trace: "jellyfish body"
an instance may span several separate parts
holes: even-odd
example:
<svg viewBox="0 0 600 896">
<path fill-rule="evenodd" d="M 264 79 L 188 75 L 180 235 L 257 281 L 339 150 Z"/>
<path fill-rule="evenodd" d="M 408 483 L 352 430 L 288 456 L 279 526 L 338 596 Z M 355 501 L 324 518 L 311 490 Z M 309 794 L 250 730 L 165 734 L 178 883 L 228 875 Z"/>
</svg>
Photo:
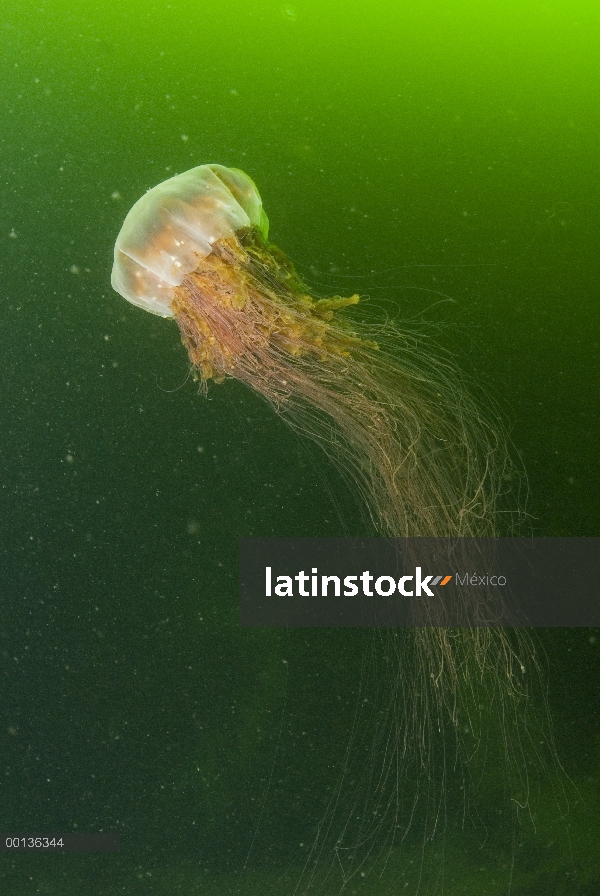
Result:
<svg viewBox="0 0 600 896">
<path fill-rule="evenodd" d="M 198 267 L 198 261 L 211 253 L 213 244 L 219 239 L 231 237 L 241 228 L 256 227 L 265 239 L 268 232 L 268 223 L 258 191 L 249 177 L 241 171 L 218 165 L 202 165 L 171 178 L 150 190 L 132 207 L 125 220 L 115 245 L 114 262 L 111 281 L 114 289 L 129 301 L 151 312 L 164 317 L 173 317 L 171 305 L 176 287 L 181 284 L 185 276 Z"/>
</svg>

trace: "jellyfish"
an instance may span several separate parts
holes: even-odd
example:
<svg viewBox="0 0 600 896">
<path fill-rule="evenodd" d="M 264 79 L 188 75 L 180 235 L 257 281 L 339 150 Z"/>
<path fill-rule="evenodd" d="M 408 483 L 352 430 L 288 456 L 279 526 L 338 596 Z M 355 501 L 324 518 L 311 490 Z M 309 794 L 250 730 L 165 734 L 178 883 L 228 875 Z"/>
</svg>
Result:
<svg viewBox="0 0 600 896">
<path fill-rule="evenodd" d="M 359 303 L 359 295 L 315 297 L 284 253 L 269 241 L 269 221 L 252 178 L 240 170 L 212 164 L 195 167 L 152 188 L 129 211 L 116 241 L 111 286 L 128 301 L 156 315 L 174 319 L 202 389 L 235 377 L 264 398 L 302 436 L 317 442 L 359 492 L 376 533 L 383 536 L 448 537 L 494 536 L 502 533 L 504 484 L 514 472 L 501 428 L 470 395 L 456 366 L 446 354 L 388 323 L 374 328 L 353 318 L 350 310 Z M 529 700 L 524 674 L 535 666 L 528 637 L 488 627 L 457 630 L 423 626 L 408 633 L 380 632 L 384 673 L 390 682 L 384 723 L 379 720 L 374 738 L 382 745 L 380 773 L 370 795 L 357 788 L 349 806 L 373 805 L 370 833 L 362 827 L 357 838 L 367 844 L 381 832 L 382 816 L 394 815 L 394 798 L 403 776 L 433 780 L 430 758 L 444 728 L 454 732 L 455 752 L 473 752 L 491 723 L 481 711 L 482 690 L 493 696 L 499 722 L 494 729 L 508 774 L 511 799 L 526 803 L 528 782 L 523 755 L 523 721 Z M 464 744 L 465 719 L 471 741 Z M 450 758 L 444 744 L 437 753 Z M 346 832 L 352 827 L 347 820 L 340 822 Z M 339 835 L 333 844 L 339 855 Z"/>
</svg>

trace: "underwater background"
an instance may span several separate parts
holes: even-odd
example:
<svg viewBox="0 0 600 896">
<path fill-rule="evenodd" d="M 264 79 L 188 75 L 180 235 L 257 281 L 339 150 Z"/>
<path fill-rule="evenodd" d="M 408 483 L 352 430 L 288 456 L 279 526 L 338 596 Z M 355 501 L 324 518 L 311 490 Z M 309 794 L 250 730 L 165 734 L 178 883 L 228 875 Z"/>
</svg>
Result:
<svg viewBox="0 0 600 896">
<path fill-rule="evenodd" d="M 311 882 L 301 872 L 341 772 L 360 692 L 364 639 L 358 631 L 241 631 L 237 624 L 237 539 L 249 535 L 354 535 L 368 532 L 362 512 L 332 459 L 297 438 L 258 397 L 231 380 L 199 396 L 175 325 L 131 307 L 109 288 L 114 242 L 126 212 L 145 190 L 174 174 L 208 161 L 241 168 L 255 180 L 271 222 L 270 238 L 288 254 L 315 293 L 362 294 L 356 316 L 409 321 L 454 354 L 461 369 L 499 406 L 528 474 L 526 533 L 548 536 L 600 535 L 599 421 L 600 323 L 600 8 L 593 2 L 306 2 L 106 4 L 5 0 L 0 17 L 0 310 L 1 370 L 0 499 L 0 828 L 4 831 L 120 831 L 119 855 L 0 855 L 1 894 L 391 893 L 600 894 L 600 633 L 586 630 L 539 632 L 561 772 L 561 794 L 541 775 L 532 808 L 513 824 L 500 818 L 501 790 L 492 768 L 479 805 L 461 816 L 458 801 L 425 850 L 417 827 L 382 866 L 347 883 L 327 870 L 332 856 L 319 855 Z"/>
</svg>

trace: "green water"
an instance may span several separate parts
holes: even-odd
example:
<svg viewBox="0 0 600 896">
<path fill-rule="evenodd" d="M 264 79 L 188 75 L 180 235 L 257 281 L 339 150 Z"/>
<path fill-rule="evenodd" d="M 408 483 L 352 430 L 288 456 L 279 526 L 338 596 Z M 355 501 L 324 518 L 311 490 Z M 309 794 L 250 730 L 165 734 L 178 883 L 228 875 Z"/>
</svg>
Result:
<svg viewBox="0 0 600 896">
<path fill-rule="evenodd" d="M 109 288 L 113 243 L 127 210 L 145 190 L 177 172 L 209 161 L 244 169 L 258 184 L 271 224 L 271 238 L 286 251 L 317 293 L 358 291 L 367 299 L 361 314 L 428 321 L 428 332 L 457 355 L 460 366 L 498 402 L 528 473 L 531 528 L 542 536 L 600 534 L 598 451 L 600 227 L 600 13 L 596 3 L 361 2 L 92 4 L 83 2 L 9 3 L 0 11 L 1 181 L 1 552 L 0 828 L 4 830 L 118 830 L 123 835 L 120 855 L 0 856 L 1 894 L 244 894 L 340 893 L 343 881 L 330 852 L 318 853 L 313 883 L 300 873 L 340 776 L 360 691 L 363 640 L 357 632 L 241 632 L 237 626 L 237 538 L 241 535 L 339 535 L 365 532 L 361 511 L 332 462 L 298 441 L 260 400 L 232 381 L 198 396 L 175 325 L 131 308 Z M 592 631 L 541 632 L 548 659 L 549 698 L 564 777 L 536 776 L 531 810 L 512 823 L 493 765 L 485 771 L 481 800 L 462 815 L 456 798 L 424 851 L 423 816 L 382 866 L 353 876 L 344 893 L 590 894 L 599 893 L 600 641 Z"/>
</svg>

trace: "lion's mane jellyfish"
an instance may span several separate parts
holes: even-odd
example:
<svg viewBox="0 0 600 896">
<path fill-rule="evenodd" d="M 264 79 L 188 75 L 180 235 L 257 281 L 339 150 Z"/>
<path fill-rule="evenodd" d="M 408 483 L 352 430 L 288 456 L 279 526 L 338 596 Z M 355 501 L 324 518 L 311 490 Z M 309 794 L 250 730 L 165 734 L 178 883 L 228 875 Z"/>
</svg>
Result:
<svg viewBox="0 0 600 896">
<path fill-rule="evenodd" d="M 379 536 L 463 537 L 501 534 L 498 498 L 512 473 L 502 433 L 469 395 L 453 362 L 422 339 L 384 324 L 373 330 L 353 320 L 348 310 L 359 302 L 359 296 L 314 298 L 284 254 L 268 241 L 268 222 L 256 185 L 240 170 L 204 164 L 169 179 L 147 192 L 130 210 L 116 240 L 112 287 L 129 301 L 160 316 L 174 318 L 201 385 L 233 377 L 249 385 L 303 435 L 315 440 L 358 488 Z M 508 768 L 508 794 L 523 805 L 528 785 L 523 752 L 527 673 L 535 667 L 526 637 L 487 627 L 453 630 L 425 626 L 405 633 L 380 633 L 384 648 L 378 676 L 389 678 L 388 709 L 376 723 L 384 768 L 356 789 L 355 806 L 372 807 L 372 831 L 361 828 L 362 842 L 369 843 L 394 808 L 400 777 L 427 780 L 427 800 L 431 800 L 433 779 L 443 788 L 453 751 L 475 754 L 480 747 Z M 454 731 L 454 751 L 440 744 L 444 727 Z M 495 727 L 481 706 L 497 706 Z M 435 752 L 442 764 L 436 771 L 427 760 Z M 443 813 L 438 802 L 435 819 Z M 359 792 L 372 784 L 372 793 Z"/>
</svg>

